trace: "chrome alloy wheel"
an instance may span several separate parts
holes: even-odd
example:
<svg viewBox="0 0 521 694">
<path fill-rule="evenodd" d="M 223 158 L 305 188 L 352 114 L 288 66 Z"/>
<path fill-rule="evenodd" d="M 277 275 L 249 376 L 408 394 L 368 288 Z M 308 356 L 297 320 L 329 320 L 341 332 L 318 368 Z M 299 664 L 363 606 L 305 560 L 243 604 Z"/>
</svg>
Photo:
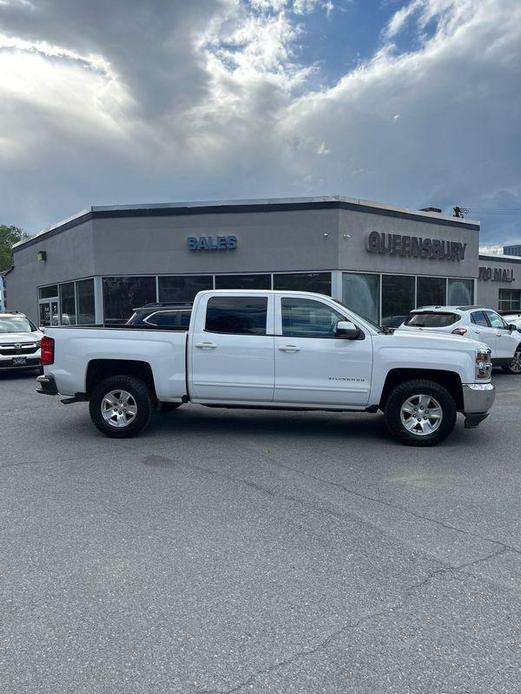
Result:
<svg viewBox="0 0 521 694">
<path fill-rule="evenodd" d="M 401 407 L 400 412 L 400 418 L 403 425 L 410 433 L 419 436 L 425 436 L 433 433 L 440 427 L 443 417 L 443 412 L 439 403 L 433 396 L 425 394 L 417 394 L 408 398 Z"/>
<path fill-rule="evenodd" d="M 115 428 L 122 428 L 128 426 L 135 418 L 137 414 L 137 404 L 134 397 L 128 392 L 124 390 L 112 390 L 103 397 L 101 404 L 101 413 L 106 423 Z"/>
<path fill-rule="evenodd" d="M 517 374 L 521 373 L 521 350 L 516 350 L 516 351 L 512 360 L 509 366 L 510 371 L 515 374 Z"/>
</svg>

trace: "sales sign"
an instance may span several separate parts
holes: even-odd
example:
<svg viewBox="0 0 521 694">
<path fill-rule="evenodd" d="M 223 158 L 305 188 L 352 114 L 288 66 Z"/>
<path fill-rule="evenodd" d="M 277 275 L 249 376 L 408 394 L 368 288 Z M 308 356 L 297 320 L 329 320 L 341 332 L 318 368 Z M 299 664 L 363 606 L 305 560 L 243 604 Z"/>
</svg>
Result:
<svg viewBox="0 0 521 694">
<path fill-rule="evenodd" d="M 201 236 L 197 237 L 193 236 L 187 237 L 187 248 L 191 251 L 211 251 L 234 250 L 237 248 L 238 240 L 235 235 L 219 235 L 215 236 Z"/>
</svg>

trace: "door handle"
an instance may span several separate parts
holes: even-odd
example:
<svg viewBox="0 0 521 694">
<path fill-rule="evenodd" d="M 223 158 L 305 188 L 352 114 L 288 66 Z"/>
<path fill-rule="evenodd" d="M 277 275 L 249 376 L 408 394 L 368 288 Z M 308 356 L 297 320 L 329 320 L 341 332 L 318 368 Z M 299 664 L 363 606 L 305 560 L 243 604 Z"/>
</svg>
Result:
<svg viewBox="0 0 521 694">
<path fill-rule="evenodd" d="M 502 335 L 503 334 L 499 331 L 497 331 L 496 334 L 496 336 L 501 337 Z"/>
<path fill-rule="evenodd" d="M 214 349 L 218 346 L 215 343 L 211 342 L 200 342 L 195 344 L 195 346 L 200 349 Z"/>
<path fill-rule="evenodd" d="M 284 352 L 291 353 L 297 352 L 301 349 L 295 345 L 285 345 L 279 347 L 279 350 Z"/>
</svg>

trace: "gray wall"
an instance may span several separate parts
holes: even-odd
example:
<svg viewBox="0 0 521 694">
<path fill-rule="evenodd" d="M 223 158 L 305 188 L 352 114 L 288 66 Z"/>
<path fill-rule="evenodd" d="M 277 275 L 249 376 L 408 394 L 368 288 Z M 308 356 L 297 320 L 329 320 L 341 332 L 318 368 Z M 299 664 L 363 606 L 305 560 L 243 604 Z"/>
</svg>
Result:
<svg viewBox="0 0 521 694">
<path fill-rule="evenodd" d="M 92 276 L 95 272 L 94 262 L 93 221 L 88 221 L 54 236 L 47 237 L 14 251 L 14 268 L 6 275 L 7 307 L 12 310 L 24 311 L 34 322 L 39 323 L 38 308 L 38 294 L 37 287 Z M 38 261 L 37 254 L 39 250 L 47 251 L 47 262 Z"/>
<path fill-rule="evenodd" d="M 183 216 L 111 218 L 94 220 L 95 248 L 95 261 L 97 274 L 209 273 L 333 269 L 338 265 L 337 248 L 338 210 L 307 210 L 299 211 L 207 214 Z M 238 249 L 221 251 L 188 251 L 186 243 L 187 236 L 231 235 L 238 236 Z"/>
<path fill-rule="evenodd" d="M 499 288 L 521 290 L 521 258 L 519 261 L 513 260 L 505 260 L 499 256 L 497 258 L 491 257 L 485 259 L 479 258 L 479 267 L 506 269 L 513 272 L 514 282 L 509 282 L 497 281 L 493 278 L 487 281 L 478 278 L 477 287 L 477 299 L 479 304 L 498 309 Z"/>
</svg>

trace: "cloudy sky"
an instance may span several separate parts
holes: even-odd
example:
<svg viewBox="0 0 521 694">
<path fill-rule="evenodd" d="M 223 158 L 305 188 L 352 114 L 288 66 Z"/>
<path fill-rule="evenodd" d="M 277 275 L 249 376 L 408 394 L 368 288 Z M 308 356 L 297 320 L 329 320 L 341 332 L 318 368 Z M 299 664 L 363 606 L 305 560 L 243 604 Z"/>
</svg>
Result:
<svg viewBox="0 0 521 694">
<path fill-rule="evenodd" d="M 343 194 L 415 208 L 433 205 L 449 210 L 455 203 L 472 209 L 471 217 L 481 219 L 483 243 L 521 240 L 521 0 L 127 0 L 0 0 L 0 223 L 16 224 L 33 233 L 92 204 L 107 204 Z"/>
</svg>

